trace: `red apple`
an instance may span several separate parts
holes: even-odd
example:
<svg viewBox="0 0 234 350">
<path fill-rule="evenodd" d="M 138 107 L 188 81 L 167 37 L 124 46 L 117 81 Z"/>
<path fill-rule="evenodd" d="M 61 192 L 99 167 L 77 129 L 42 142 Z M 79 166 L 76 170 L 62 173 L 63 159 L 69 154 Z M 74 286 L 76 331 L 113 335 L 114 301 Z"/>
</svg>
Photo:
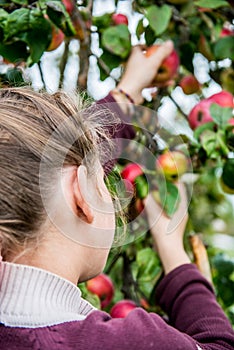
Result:
<svg viewBox="0 0 234 350">
<path fill-rule="evenodd" d="M 191 74 L 191 75 L 184 76 L 181 80 L 179 84 L 179 85 L 182 89 L 184 93 L 188 95 L 191 94 L 197 93 L 200 89 L 200 85 L 198 81 L 195 76 Z"/>
<path fill-rule="evenodd" d="M 223 37 L 229 36 L 233 36 L 234 35 L 234 31 L 233 29 L 224 27 L 225 28 L 222 28 L 220 35 L 221 39 Z"/>
<path fill-rule="evenodd" d="M 114 305 L 110 311 L 110 314 L 112 318 L 125 318 L 133 309 L 137 308 L 137 307 L 136 303 L 131 300 L 121 300 Z"/>
<path fill-rule="evenodd" d="M 69 14 L 70 15 L 71 15 L 74 9 L 74 5 L 75 5 L 73 1 L 71 0 L 62 0 L 63 3 L 66 9 L 66 10 Z"/>
<path fill-rule="evenodd" d="M 175 74 L 176 74 L 180 63 L 178 54 L 174 49 L 169 56 L 163 61 L 158 71 L 158 72 L 153 81 L 153 84 L 156 85 L 164 84 L 170 80 L 174 78 Z M 145 54 L 147 58 L 148 57 L 149 57 L 157 51 L 160 46 L 161 45 L 153 45 L 147 49 Z"/>
<path fill-rule="evenodd" d="M 86 286 L 89 291 L 94 294 L 95 294 L 100 298 L 101 302 L 101 307 L 104 308 L 109 305 L 114 295 L 114 288 L 112 280 L 106 274 L 102 273 L 86 282 Z"/>
<path fill-rule="evenodd" d="M 216 103 L 223 107 L 229 107 L 233 108 L 234 105 L 233 100 L 233 95 L 230 93 L 226 91 L 222 91 L 213 95 L 208 98 L 201 101 L 194 107 L 193 108 L 189 114 L 188 119 L 189 124 L 192 129 L 196 129 L 199 126 L 213 121 L 212 117 L 210 113 L 210 107 L 212 103 Z"/>
<path fill-rule="evenodd" d="M 188 159 L 185 154 L 180 151 L 167 151 L 159 156 L 156 161 L 156 169 L 166 177 L 166 179 L 171 180 L 176 179 L 183 174 L 188 170 Z"/>
<path fill-rule="evenodd" d="M 220 92 L 213 95 L 208 98 L 209 101 L 212 101 L 212 103 L 216 103 L 220 105 L 220 106 L 227 107 L 234 107 L 234 104 L 233 95 L 229 92 L 223 90 L 223 91 Z"/>
<path fill-rule="evenodd" d="M 112 16 L 112 20 L 115 25 L 125 24 L 128 25 L 128 19 L 126 15 L 119 13 L 114 13 Z"/>
<path fill-rule="evenodd" d="M 65 37 L 64 33 L 57 27 L 56 26 L 52 24 L 52 38 L 51 42 L 46 51 L 52 51 L 56 49 L 60 46 L 63 41 Z"/>
<path fill-rule="evenodd" d="M 121 173 L 122 178 L 128 181 L 133 184 L 134 184 L 135 179 L 140 175 L 144 174 L 143 173 L 142 167 L 139 164 L 135 163 L 131 163 L 124 167 L 124 168 Z"/>
</svg>

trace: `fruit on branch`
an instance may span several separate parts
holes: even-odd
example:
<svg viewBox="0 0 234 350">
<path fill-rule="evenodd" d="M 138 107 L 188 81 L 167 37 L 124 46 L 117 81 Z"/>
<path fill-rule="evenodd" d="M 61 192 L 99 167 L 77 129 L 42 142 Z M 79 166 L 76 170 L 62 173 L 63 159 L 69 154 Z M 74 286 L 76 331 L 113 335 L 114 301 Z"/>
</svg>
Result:
<svg viewBox="0 0 234 350">
<path fill-rule="evenodd" d="M 220 37 L 222 38 L 223 37 L 229 36 L 233 36 L 234 34 L 234 30 L 230 28 L 225 27 L 223 28 L 222 29 L 220 33 Z"/>
<path fill-rule="evenodd" d="M 212 103 L 215 103 L 223 107 L 234 107 L 233 99 L 233 95 L 230 93 L 226 91 L 222 91 L 213 95 L 208 98 L 201 101 L 195 106 L 193 108 L 189 114 L 188 119 L 189 124 L 192 129 L 196 129 L 199 126 L 213 121 L 213 119 L 210 113 L 210 107 Z"/>
<path fill-rule="evenodd" d="M 180 151 L 166 151 L 166 152 L 162 154 L 157 158 L 156 163 L 156 170 L 160 173 L 164 175 L 167 180 L 174 180 L 176 179 L 185 173 L 188 169 L 188 159 L 184 153 Z"/>
<path fill-rule="evenodd" d="M 190 75 L 185 76 L 180 80 L 179 85 L 182 89 L 185 94 L 188 95 L 196 93 L 200 90 L 200 85 L 198 81 L 194 75 L 190 74 Z"/>
<path fill-rule="evenodd" d="M 75 4 L 74 4 L 73 0 L 62 0 L 63 3 L 67 12 L 70 14 L 68 15 L 71 15 L 74 9 Z"/>
<path fill-rule="evenodd" d="M 177 72 L 180 62 L 179 57 L 176 51 L 174 50 L 173 50 L 168 57 L 166 57 L 159 68 L 158 72 L 153 81 L 153 85 L 162 85 L 166 83 L 170 80 L 174 78 Z M 147 49 L 145 54 L 147 58 L 148 57 L 149 57 L 157 51 L 160 46 L 161 45 L 154 45 L 148 48 Z"/>
<path fill-rule="evenodd" d="M 234 103 L 233 96 L 232 94 L 224 90 L 220 92 L 213 95 L 208 98 L 209 101 L 212 101 L 212 103 L 216 103 L 223 107 L 234 107 Z"/>
<path fill-rule="evenodd" d="M 133 184 L 135 180 L 138 176 L 143 174 L 143 170 L 141 166 L 139 164 L 135 163 L 129 163 L 129 164 L 125 166 L 121 173 L 122 178 L 128 181 Z"/>
<path fill-rule="evenodd" d="M 111 18 L 114 25 L 117 25 L 124 24 L 128 25 L 128 19 L 126 15 L 119 13 L 114 13 Z"/>
<path fill-rule="evenodd" d="M 48 47 L 46 51 L 52 51 L 56 49 L 60 46 L 63 41 L 65 37 L 64 33 L 58 27 L 53 24 L 52 25 L 52 39 L 49 46 Z"/>
<path fill-rule="evenodd" d="M 228 158 L 224 165 L 220 181 L 221 187 L 224 192 L 230 194 L 234 194 L 234 183 L 233 179 L 234 175 L 234 159 L 232 158 L 229 159 Z"/>
<path fill-rule="evenodd" d="M 110 314 L 112 318 L 125 318 L 133 309 L 137 308 L 137 306 L 135 302 L 131 300 L 129 300 L 125 299 L 127 300 L 122 300 L 118 302 L 114 305 L 110 311 Z"/>
<path fill-rule="evenodd" d="M 94 294 L 96 294 L 100 299 L 101 303 L 101 307 L 104 308 L 109 305 L 109 304 L 113 298 L 114 294 L 114 286 L 112 280 L 106 274 L 102 273 L 86 282 L 86 284 L 87 290 Z"/>
</svg>

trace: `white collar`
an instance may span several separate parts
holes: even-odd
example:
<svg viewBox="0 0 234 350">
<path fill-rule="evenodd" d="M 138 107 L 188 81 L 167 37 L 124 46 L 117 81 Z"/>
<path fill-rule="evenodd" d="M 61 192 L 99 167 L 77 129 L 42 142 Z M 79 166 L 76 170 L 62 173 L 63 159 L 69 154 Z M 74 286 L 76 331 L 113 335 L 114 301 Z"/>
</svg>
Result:
<svg viewBox="0 0 234 350">
<path fill-rule="evenodd" d="M 67 280 L 45 270 L 29 266 L 5 262 L 0 262 L 0 323 L 8 326 L 34 328 L 52 325 L 77 320 L 82 320 L 92 311 L 96 309 L 81 297 L 81 293 L 78 287 Z"/>
</svg>

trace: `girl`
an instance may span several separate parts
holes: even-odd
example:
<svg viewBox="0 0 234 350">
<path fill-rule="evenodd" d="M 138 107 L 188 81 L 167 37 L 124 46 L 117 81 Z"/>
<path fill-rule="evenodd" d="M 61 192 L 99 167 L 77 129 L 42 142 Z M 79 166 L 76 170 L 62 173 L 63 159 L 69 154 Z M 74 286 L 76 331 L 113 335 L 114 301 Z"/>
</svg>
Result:
<svg viewBox="0 0 234 350">
<path fill-rule="evenodd" d="M 155 218 L 161 211 L 150 195 L 146 202 L 147 215 L 153 238 L 164 268 L 165 275 L 156 292 L 157 301 L 169 315 L 170 325 L 166 324 L 158 315 L 137 308 L 124 319 L 112 319 L 107 313 L 96 310 L 82 298 L 76 283 L 92 278 L 102 271 L 113 240 L 115 228 L 114 209 L 111 197 L 103 181 L 104 171 L 101 165 L 102 155 L 102 142 L 108 143 L 108 135 L 128 138 L 133 136 L 133 130 L 123 122 L 129 117 L 123 114 L 129 99 L 138 104 L 142 102 L 141 90 L 150 84 L 161 62 L 172 51 L 172 42 L 167 42 L 150 58 L 145 57 L 140 48 L 134 48 L 124 75 L 116 90 L 98 104 L 117 101 L 122 108 L 117 111 L 123 120 L 121 128 L 110 127 L 110 123 L 117 123 L 112 117 L 107 130 L 100 117 L 101 108 L 83 113 L 72 99 L 60 92 L 52 96 L 20 88 L 0 90 L 0 242 L 2 257 L 0 267 L 0 350 L 29 349 L 86 349 L 122 349 L 189 350 L 204 349 L 215 350 L 234 349 L 234 335 L 230 324 L 216 301 L 212 288 L 190 261 L 183 247 L 183 235 L 187 219 L 185 212 L 186 200 L 183 187 L 179 185 L 182 199 L 175 217 L 170 220 L 163 214 L 155 224 Z M 181 224 L 174 225 L 175 220 Z"/>
</svg>

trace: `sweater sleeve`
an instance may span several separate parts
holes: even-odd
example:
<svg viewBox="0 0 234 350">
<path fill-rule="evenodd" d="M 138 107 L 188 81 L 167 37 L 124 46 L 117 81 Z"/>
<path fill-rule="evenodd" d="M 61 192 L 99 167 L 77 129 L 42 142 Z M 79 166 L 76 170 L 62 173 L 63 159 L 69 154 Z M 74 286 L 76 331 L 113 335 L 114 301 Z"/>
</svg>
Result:
<svg viewBox="0 0 234 350">
<path fill-rule="evenodd" d="M 148 313 L 142 309 L 138 308 L 131 311 L 125 319 L 112 319 L 108 314 L 99 311 L 95 311 L 88 316 L 79 329 L 80 335 L 89 334 L 89 341 L 96 350 L 102 349 L 143 350 L 147 349 L 162 350 L 234 350 L 234 333 L 228 320 L 217 303 L 211 286 L 193 264 L 185 264 L 171 271 L 161 282 L 157 290 L 156 294 L 159 304 L 163 307 L 170 317 L 171 325 L 167 324 L 161 317 L 153 313 Z"/>
<path fill-rule="evenodd" d="M 102 123 L 105 129 L 109 139 L 111 139 L 114 147 L 110 148 L 111 154 L 104 152 L 102 160 L 102 164 L 104 168 L 105 173 L 108 174 L 111 170 L 124 149 L 128 143 L 128 140 L 134 139 L 135 133 L 134 129 L 132 125 L 130 116 L 124 113 L 120 106 L 120 103 L 117 103 L 113 96 L 109 93 L 106 97 L 96 102 L 92 107 L 101 112 L 100 115 L 101 115 Z"/>
<path fill-rule="evenodd" d="M 171 325 L 180 331 L 187 334 L 197 341 L 198 345 L 203 349 L 215 350 L 234 349 L 234 332 L 228 320 L 223 311 L 217 302 L 211 285 L 199 272 L 195 265 L 191 264 L 186 264 L 177 268 L 164 277 L 157 290 L 156 295 L 159 304 L 167 313 L 169 317 Z"/>
<path fill-rule="evenodd" d="M 116 115 L 116 117 L 120 119 L 120 123 L 118 128 L 115 128 L 114 127 L 112 131 L 110 126 L 108 126 L 108 128 L 110 133 L 113 138 L 133 139 L 135 135 L 135 132 L 131 124 L 130 116 L 129 116 L 123 112 L 121 108 L 119 103 L 117 103 L 113 96 L 109 93 L 106 97 L 96 102 L 96 103 L 99 107 L 102 106 L 109 109 L 110 111 Z"/>
</svg>

